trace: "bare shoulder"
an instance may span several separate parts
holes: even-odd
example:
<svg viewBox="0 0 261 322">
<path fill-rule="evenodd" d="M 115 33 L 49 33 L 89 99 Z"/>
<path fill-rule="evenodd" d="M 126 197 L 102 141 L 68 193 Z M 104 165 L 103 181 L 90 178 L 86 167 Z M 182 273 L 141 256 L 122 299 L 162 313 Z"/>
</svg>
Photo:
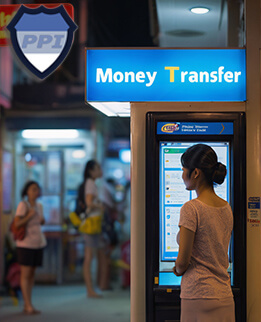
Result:
<svg viewBox="0 0 261 322">
<path fill-rule="evenodd" d="M 229 204 L 228 203 L 227 201 L 223 199 L 218 196 L 216 196 L 217 198 L 216 203 L 217 201 L 217 206 L 219 207 L 223 207 Z"/>
</svg>

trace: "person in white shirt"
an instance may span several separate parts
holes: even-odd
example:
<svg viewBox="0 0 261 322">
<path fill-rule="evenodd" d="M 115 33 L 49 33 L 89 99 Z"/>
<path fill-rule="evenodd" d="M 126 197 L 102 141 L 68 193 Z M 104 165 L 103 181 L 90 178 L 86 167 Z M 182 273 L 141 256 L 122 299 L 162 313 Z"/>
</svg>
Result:
<svg viewBox="0 0 261 322">
<path fill-rule="evenodd" d="M 102 232 L 95 234 L 84 234 L 85 246 L 85 252 L 83 268 L 83 273 L 88 295 L 88 297 L 96 298 L 100 298 L 102 296 L 96 292 L 93 286 L 91 272 L 91 266 L 94 256 L 97 255 L 98 264 L 97 267 L 97 279 L 101 287 L 105 283 L 104 281 L 106 278 L 106 274 L 104 270 L 106 266 L 106 260 L 103 249 L 105 246 L 104 242 L 102 238 Z M 100 200 L 98 194 L 98 190 L 96 185 L 95 180 L 102 176 L 102 170 L 100 164 L 95 160 L 91 160 L 87 162 L 84 173 L 85 187 L 85 195 L 86 213 L 88 217 L 92 217 L 103 216 L 104 209 L 103 205 Z"/>
</svg>

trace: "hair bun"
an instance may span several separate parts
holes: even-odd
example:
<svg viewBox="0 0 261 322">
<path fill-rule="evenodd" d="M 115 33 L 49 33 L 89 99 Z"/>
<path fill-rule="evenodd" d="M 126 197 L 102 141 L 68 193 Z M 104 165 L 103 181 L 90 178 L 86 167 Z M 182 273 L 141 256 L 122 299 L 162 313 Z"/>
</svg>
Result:
<svg viewBox="0 0 261 322">
<path fill-rule="evenodd" d="M 216 167 L 215 165 L 215 170 L 213 174 L 213 182 L 218 184 L 222 184 L 224 181 L 227 173 L 226 166 L 220 162 L 217 162 Z"/>
<path fill-rule="evenodd" d="M 222 163 L 218 162 L 217 163 L 215 167 L 216 170 L 218 170 L 220 165 L 222 165 Z"/>
</svg>

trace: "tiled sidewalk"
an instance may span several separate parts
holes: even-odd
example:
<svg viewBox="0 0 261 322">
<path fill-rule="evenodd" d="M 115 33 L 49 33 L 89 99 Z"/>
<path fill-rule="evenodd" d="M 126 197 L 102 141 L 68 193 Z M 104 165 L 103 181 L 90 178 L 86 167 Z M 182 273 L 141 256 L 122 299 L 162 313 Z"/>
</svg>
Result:
<svg viewBox="0 0 261 322">
<path fill-rule="evenodd" d="M 21 313 L 23 308 L 21 300 L 18 306 L 14 306 L 11 298 L 4 298 L 0 299 L 0 321 L 3 322 L 57 322 L 111 322 L 130 322 L 130 294 L 129 290 L 116 289 L 112 291 L 103 292 L 103 299 L 90 299 L 86 297 L 86 292 L 84 286 L 80 285 L 67 285 L 65 286 L 35 286 L 33 293 L 33 301 L 35 308 L 41 310 L 43 314 L 31 316 L 27 316 Z"/>
</svg>

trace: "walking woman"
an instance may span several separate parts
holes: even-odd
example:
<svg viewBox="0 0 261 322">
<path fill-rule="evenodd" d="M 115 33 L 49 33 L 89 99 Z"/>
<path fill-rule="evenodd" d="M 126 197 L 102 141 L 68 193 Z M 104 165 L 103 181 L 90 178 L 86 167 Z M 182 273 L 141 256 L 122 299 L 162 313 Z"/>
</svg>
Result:
<svg viewBox="0 0 261 322">
<path fill-rule="evenodd" d="M 102 296 L 96 292 L 93 286 L 91 270 L 91 266 L 94 256 L 97 255 L 98 264 L 97 267 L 97 280 L 101 290 L 106 282 L 106 274 L 105 270 L 107 266 L 103 248 L 105 247 L 104 243 L 102 239 L 101 228 L 100 224 L 100 232 L 93 234 L 84 234 L 85 244 L 85 253 L 83 269 L 84 273 L 84 278 L 87 290 L 88 297 L 96 298 L 100 298 Z M 86 211 L 87 217 L 101 217 L 103 216 L 104 209 L 98 195 L 98 190 L 96 185 L 94 181 L 102 176 L 102 170 L 98 162 L 94 160 L 91 160 L 87 162 L 84 173 L 85 187 L 85 203 L 87 206 Z M 101 218 L 100 219 L 101 224 Z"/>
<path fill-rule="evenodd" d="M 181 322 L 235 322 L 234 302 L 229 275 L 227 271 L 229 265 L 228 256 L 228 251 L 229 243 L 233 227 L 233 216 L 231 208 L 227 202 L 216 195 L 213 186 L 216 184 L 222 184 L 226 175 L 226 167 L 222 163 L 218 162 L 216 153 L 209 145 L 197 144 L 187 149 L 180 159 L 183 167 L 183 173 L 182 177 L 187 190 L 196 190 L 197 198 L 187 202 L 181 207 L 179 224 L 180 230 L 176 240 L 179 242 L 179 251 L 177 260 L 173 269 L 175 275 L 182 276 L 181 287 Z"/>
<path fill-rule="evenodd" d="M 26 227 L 26 232 L 23 240 L 17 240 L 16 242 L 18 262 L 21 267 L 21 287 L 24 303 L 24 314 L 37 314 L 42 313 L 35 309 L 32 304 L 32 290 L 34 283 L 34 279 L 36 267 L 42 265 L 43 249 L 46 245 L 46 240 L 41 230 L 41 225 L 43 225 L 45 221 L 43 215 L 43 209 L 41 204 L 37 202 L 37 199 L 40 195 L 40 188 L 37 182 L 33 181 L 29 181 L 25 185 L 22 191 L 22 197 L 24 200 L 19 203 L 15 215 L 15 224 L 17 227 L 24 226 Z"/>
</svg>

